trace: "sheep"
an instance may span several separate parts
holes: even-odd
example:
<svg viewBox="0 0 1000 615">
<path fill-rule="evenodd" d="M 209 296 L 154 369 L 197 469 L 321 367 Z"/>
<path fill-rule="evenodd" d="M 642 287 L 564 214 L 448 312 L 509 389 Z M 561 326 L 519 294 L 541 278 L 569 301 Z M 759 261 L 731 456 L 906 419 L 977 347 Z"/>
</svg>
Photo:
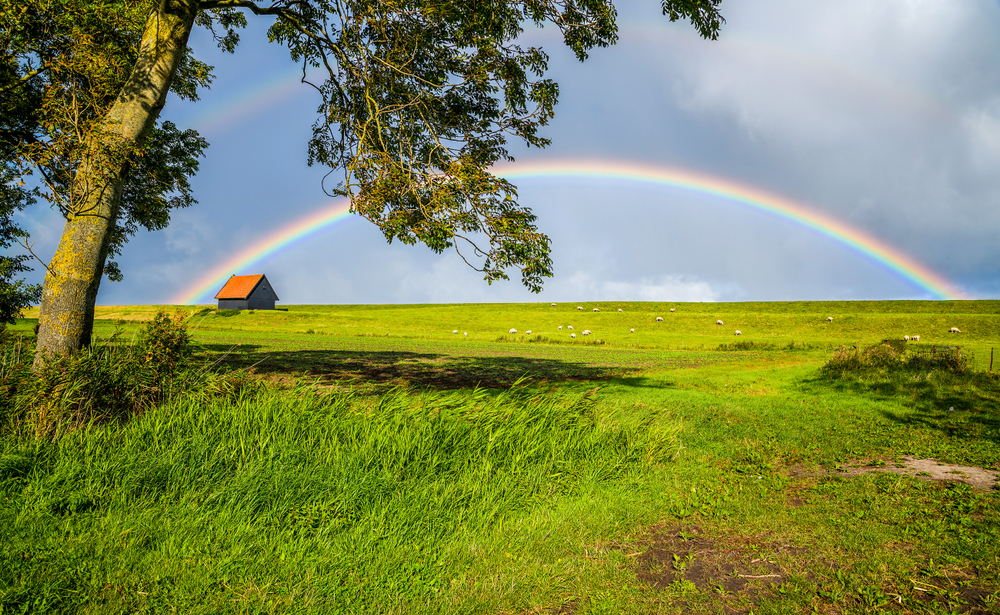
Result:
<svg viewBox="0 0 1000 615">
<path fill-rule="evenodd" d="M 656 317 L 655 321 L 658 322 L 663 322 L 664 319 L 661 317 Z"/>
<path fill-rule="evenodd" d="M 516 328 L 512 328 L 507 332 L 510 334 L 517 334 L 517 332 Z"/>
<path fill-rule="evenodd" d="M 570 337 L 574 339 L 576 338 L 576 334 L 571 332 Z"/>
<path fill-rule="evenodd" d="M 911 336 L 910 337 L 910 341 L 920 341 L 920 335 L 913 335 Z"/>
<path fill-rule="evenodd" d="M 956 327 L 951 327 L 949 331 L 949 333 L 961 333 L 961 331 Z"/>
<path fill-rule="evenodd" d="M 600 312 L 600 309 L 595 307 L 594 309 L 593 307 L 593 312 L 598 313 L 596 312 Z"/>
<path fill-rule="evenodd" d="M 556 328 L 560 331 L 564 330 L 563 329 L 563 326 L 561 325 Z"/>
<path fill-rule="evenodd" d="M 717 320 L 716 324 L 722 326 L 720 325 L 724 325 L 724 322 L 721 320 Z"/>
<path fill-rule="evenodd" d="M 577 306 L 577 308 L 575 308 L 579 311 L 582 311 L 584 308 L 581 306 Z"/>
<path fill-rule="evenodd" d="M 670 308 L 670 310 L 668 310 L 672 313 L 675 312 L 676 308 Z"/>
<path fill-rule="evenodd" d="M 582 333 L 583 336 L 586 336 L 591 335 L 592 332 L 589 330 L 585 329 Z"/>
<path fill-rule="evenodd" d="M 570 325 L 566 327 L 568 328 L 567 329 L 571 331 L 575 329 L 572 327 L 574 326 Z"/>
<path fill-rule="evenodd" d="M 532 333 L 532 331 L 530 330 L 528 330 L 524 333 L 527 335 L 531 335 Z"/>
<path fill-rule="evenodd" d="M 743 333 L 739 330 L 736 330 L 734 335 L 737 336 L 741 336 L 742 334 Z"/>
<path fill-rule="evenodd" d="M 457 330 L 453 330 L 452 333 L 453 334 L 457 334 L 458 332 Z"/>
<path fill-rule="evenodd" d="M 909 342 L 910 340 L 910 336 L 906 335 L 903 336 L 903 341 L 905 342 Z"/>
<path fill-rule="evenodd" d="M 826 322 L 833 322 L 833 320 L 834 320 L 832 316 L 826 318 Z"/>
<path fill-rule="evenodd" d="M 633 328 L 631 328 L 630 331 L 630 333 L 635 333 L 635 329 Z"/>
<path fill-rule="evenodd" d="M 555 303 L 551 303 L 551 305 L 550 303 L 551 307 L 555 307 L 558 305 Z"/>
<path fill-rule="evenodd" d="M 469 333 L 465 332 L 462 334 L 466 337 L 469 335 L 467 334 Z"/>
<path fill-rule="evenodd" d="M 624 312 L 623 311 L 620 307 L 617 311 L 620 313 Z"/>
</svg>

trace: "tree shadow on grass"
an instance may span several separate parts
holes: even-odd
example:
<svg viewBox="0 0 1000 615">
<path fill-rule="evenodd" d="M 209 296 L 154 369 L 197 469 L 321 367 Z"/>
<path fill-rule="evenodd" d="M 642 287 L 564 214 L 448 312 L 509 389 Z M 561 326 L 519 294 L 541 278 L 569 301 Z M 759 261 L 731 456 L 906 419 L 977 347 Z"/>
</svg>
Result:
<svg viewBox="0 0 1000 615">
<path fill-rule="evenodd" d="M 985 441 L 1000 445 L 1000 377 L 980 372 L 951 373 L 940 371 L 927 378 L 925 374 L 905 372 L 888 376 L 867 378 L 819 376 L 808 383 L 831 391 L 860 393 L 875 399 L 896 401 L 913 410 L 905 412 L 879 411 L 882 416 L 892 422 L 906 427 L 936 431 L 952 439 L 969 443 Z"/>
<path fill-rule="evenodd" d="M 207 344 L 202 346 L 212 360 L 223 366 L 235 368 L 253 368 L 257 374 L 275 379 L 308 378 L 323 384 L 337 383 L 370 385 L 380 389 L 402 385 L 441 390 L 481 387 L 490 388 L 507 388 L 525 375 L 534 381 L 585 381 L 618 378 L 637 372 L 638 368 L 599 365 L 545 358 L 509 356 L 480 357 L 406 351 L 296 350 L 270 350 L 259 353 L 257 345 L 233 346 Z"/>
</svg>

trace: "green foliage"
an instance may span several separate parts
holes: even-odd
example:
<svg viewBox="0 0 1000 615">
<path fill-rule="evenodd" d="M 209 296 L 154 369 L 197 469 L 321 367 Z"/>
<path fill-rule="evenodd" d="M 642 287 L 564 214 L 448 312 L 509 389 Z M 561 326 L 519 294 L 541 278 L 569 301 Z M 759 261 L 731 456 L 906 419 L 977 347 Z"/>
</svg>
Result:
<svg viewBox="0 0 1000 615">
<path fill-rule="evenodd" d="M 243 371 L 227 376 L 213 376 L 204 370 L 187 370 L 190 337 L 180 316 L 172 318 L 160 311 L 153 320 L 143 325 L 131 342 L 124 341 L 120 332 L 73 355 L 51 358 L 33 370 L 29 369 L 30 351 L 19 337 L 3 345 L 0 357 L 0 400 L 3 410 L 0 414 L 0 432 L 16 431 L 50 439 L 93 424 L 125 420 L 149 410 L 173 395 L 197 386 L 203 387 L 208 393 L 226 398 L 241 395 L 253 389 Z"/>
<path fill-rule="evenodd" d="M 910 351 L 906 346 L 906 342 L 899 340 L 883 340 L 882 342 L 863 348 L 841 346 L 823 368 L 826 373 L 833 374 L 904 371 L 913 372 L 936 370 L 945 370 L 958 373 L 967 371 L 969 367 L 969 355 L 956 346 L 932 346 Z"/>
</svg>

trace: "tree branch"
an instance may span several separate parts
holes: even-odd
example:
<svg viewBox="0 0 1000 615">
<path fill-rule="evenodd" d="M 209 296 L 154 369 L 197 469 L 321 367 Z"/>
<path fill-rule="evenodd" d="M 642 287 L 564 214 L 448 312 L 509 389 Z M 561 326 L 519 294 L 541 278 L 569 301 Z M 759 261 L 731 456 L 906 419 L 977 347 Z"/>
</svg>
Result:
<svg viewBox="0 0 1000 615">
<path fill-rule="evenodd" d="M 18 238 L 17 243 L 23 247 L 40 263 L 44 266 L 49 273 L 53 273 L 46 262 L 41 259 L 33 252 L 32 248 L 35 243 L 28 244 L 24 238 Z"/>
</svg>

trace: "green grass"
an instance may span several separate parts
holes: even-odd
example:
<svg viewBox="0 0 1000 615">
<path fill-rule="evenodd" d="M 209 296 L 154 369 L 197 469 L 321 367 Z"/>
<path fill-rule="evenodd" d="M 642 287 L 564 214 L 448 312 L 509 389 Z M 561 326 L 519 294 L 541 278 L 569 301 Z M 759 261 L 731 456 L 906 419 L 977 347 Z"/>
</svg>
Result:
<svg viewBox="0 0 1000 615">
<path fill-rule="evenodd" d="M 602 304 L 481 306 L 290 306 L 286 313 L 188 314 L 203 361 L 254 369 L 266 379 L 284 383 L 258 395 L 206 403 L 183 397 L 129 422 L 76 431 L 55 441 L 5 436 L 0 447 L 0 612 L 605 613 L 870 613 L 996 612 L 1000 606 L 1000 493 L 892 474 L 855 474 L 857 468 L 894 466 L 906 456 L 1000 469 L 1000 380 L 984 372 L 956 373 L 937 368 L 863 369 L 836 373 L 821 369 L 841 344 L 868 344 L 903 333 L 920 333 L 923 344 L 948 342 L 988 349 L 1000 340 L 996 302 L 865 302 L 748 304 Z M 148 308 L 104 308 L 103 336 L 152 315 Z M 606 344 L 587 344 L 551 333 L 558 324 L 592 329 Z M 505 336 L 510 326 L 532 330 L 548 340 Z"/>
</svg>

